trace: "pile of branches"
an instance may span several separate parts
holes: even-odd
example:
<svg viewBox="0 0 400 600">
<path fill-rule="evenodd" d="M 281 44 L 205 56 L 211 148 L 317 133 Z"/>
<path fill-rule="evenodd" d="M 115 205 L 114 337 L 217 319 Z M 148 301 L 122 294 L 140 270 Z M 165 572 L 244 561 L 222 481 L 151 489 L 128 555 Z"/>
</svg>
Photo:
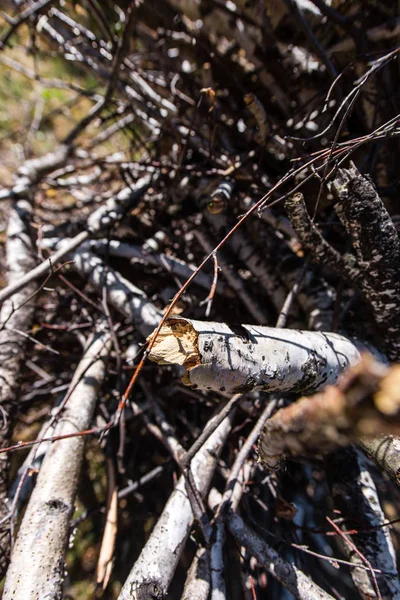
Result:
<svg viewBox="0 0 400 600">
<path fill-rule="evenodd" d="M 11 182 L 0 189 L 5 226 L 0 321 L 0 564 L 4 600 L 79 598 L 222 600 L 280 599 L 325 600 L 335 598 L 400 599 L 396 560 L 400 465 L 400 245 L 397 228 L 399 187 L 399 18 L 393 1 L 264 0 L 137 0 L 101 1 L 14 0 L 7 3 L 0 34 L 0 65 L 41 89 L 61 89 L 69 98 L 56 112 L 70 115 L 71 127 L 49 151 L 36 154 L 34 140 L 45 137 L 49 119 L 42 102 L 35 103 L 29 128 L 15 133 L 20 157 Z M 62 64 L 62 78 L 44 76 L 43 64 Z M 86 112 L 71 117 L 71 109 L 83 99 Z"/>
</svg>

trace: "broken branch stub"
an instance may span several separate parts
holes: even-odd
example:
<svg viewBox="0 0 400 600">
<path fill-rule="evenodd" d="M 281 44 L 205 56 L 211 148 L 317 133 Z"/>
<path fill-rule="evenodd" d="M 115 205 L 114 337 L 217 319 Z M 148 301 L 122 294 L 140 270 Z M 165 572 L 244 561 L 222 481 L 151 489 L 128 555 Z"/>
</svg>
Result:
<svg viewBox="0 0 400 600">
<path fill-rule="evenodd" d="M 150 359 L 159 364 L 177 364 L 186 367 L 186 372 L 182 381 L 189 386 L 233 393 L 243 392 L 258 388 L 270 391 L 290 391 L 295 392 L 315 390 L 326 384 L 334 383 L 345 368 L 360 361 L 360 353 L 357 344 L 339 334 L 280 329 L 248 325 L 230 326 L 224 323 L 205 322 L 181 318 L 170 318 L 162 327 L 149 354 Z"/>
<path fill-rule="evenodd" d="M 369 438 L 382 433 L 399 433 L 400 396 L 398 391 L 400 379 L 400 368 L 397 364 L 390 368 L 376 361 L 370 355 L 364 355 L 359 363 L 351 368 L 342 378 L 338 386 L 329 386 L 321 392 L 310 397 L 305 397 L 290 405 L 277 411 L 268 421 L 260 438 L 259 445 L 260 459 L 268 469 L 275 469 L 283 456 L 326 454 L 342 446 L 349 445 L 362 436 Z"/>
</svg>

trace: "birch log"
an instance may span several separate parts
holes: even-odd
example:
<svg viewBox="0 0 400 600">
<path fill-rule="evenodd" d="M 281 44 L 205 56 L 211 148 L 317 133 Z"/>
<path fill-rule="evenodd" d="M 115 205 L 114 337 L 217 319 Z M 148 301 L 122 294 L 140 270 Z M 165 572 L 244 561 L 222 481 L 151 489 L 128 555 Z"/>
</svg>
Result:
<svg viewBox="0 0 400 600">
<path fill-rule="evenodd" d="M 400 360 L 400 300 L 400 242 L 397 230 L 374 185 L 368 178 L 362 175 L 353 167 L 347 170 L 340 170 L 332 184 L 332 190 L 338 201 L 336 211 L 351 239 L 357 261 L 363 273 L 359 286 L 370 304 L 383 339 L 389 358 L 394 361 Z"/>
<path fill-rule="evenodd" d="M 157 267 L 180 278 L 184 281 L 190 277 L 196 270 L 195 266 L 176 257 L 160 252 L 146 252 L 142 246 L 127 243 L 116 240 L 93 240 L 89 242 L 90 249 L 102 256 L 109 254 L 112 256 L 129 259 L 134 263 L 137 261 L 143 264 Z M 203 288 L 209 291 L 212 285 L 212 277 L 201 271 L 196 274 L 194 283 Z M 228 295 L 226 287 L 220 282 L 215 293 Z"/>
<path fill-rule="evenodd" d="M 187 368 L 183 381 L 187 385 L 232 393 L 245 392 L 258 387 L 268 391 L 296 391 L 315 390 L 328 383 L 334 383 L 345 368 L 360 361 L 360 353 L 356 344 L 339 334 L 279 329 L 248 325 L 230 326 L 223 323 L 205 322 L 179 318 L 168 319 L 156 339 L 149 356 L 157 364 L 179 364 Z"/>
<path fill-rule="evenodd" d="M 174 491 L 170 497 L 151 535 L 129 575 L 119 596 L 118 600 L 138 600 L 136 591 L 144 581 L 152 581 L 162 589 L 166 590 L 171 581 L 192 526 L 193 516 L 191 505 L 186 491 L 185 480 L 181 477 Z M 195 456 L 191 464 L 191 467 L 196 487 L 203 496 L 208 488 L 217 463 L 217 459 L 231 428 L 231 418 L 227 417 L 218 427 Z"/>
<path fill-rule="evenodd" d="M 146 252 L 143 246 L 122 242 L 118 240 L 96 239 L 88 240 L 81 245 L 80 249 L 87 249 L 102 257 L 106 256 L 119 257 L 130 260 L 131 264 L 137 264 L 154 267 L 179 278 L 185 281 L 197 270 L 195 266 L 176 257 L 160 252 Z M 194 283 L 208 291 L 210 290 L 213 281 L 211 277 L 200 270 L 196 275 Z M 57 238 L 46 238 L 42 240 L 42 248 L 54 249 L 60 247 L 69 243 L 73 238 L 69 240 Z M 216 293 L 228 296 L 232 296 L 232 292 L 223 284 L 219 283 L 217 287 Z"/>
<path fill-rule="evenodd" d="M 145 293 L 110 267 L 105 264 L 103 260 L 96 256 L 88 250 L 82 249 L 77 251 L 70 256 L 74 262 L 74 267 L 82 277 L 87 278 L 93 286 L 100 290 L 105 286 L 107 291 L 107 298 L 114 307 L 118 311 L 133 322 L 141 334 L 146 337 L 154 327 L 156 327 L 161 319 L 161 313 L 148 299 Z"/>
<path fill-rule="evenodd" d="M 9 446 L 9 440 L 12 432 L 13 414 L 16 407 L 20 370 L 24 360 L 27 338 L 17 332 L 24 333 L 31 328 L 34 312 L 35 303 L 32 296 L 36 290 L 36 285 L 32 283 L 14 296 L 13 300 L 3 303 L 0 315 L 0 403 L 1 413 L 0 444 L 1 448 Z M 8 278 L 8 284 L 12 285 L 31 269 L 34 264 L 32 241 L 28 233 L 28 224 L 31 219 L 31 204 L 26 200 L 22 199 L 15 202 L 11 209 L 8 224 L 6 250 Z M 9 456 L 6 452 L 0 455 L 0 520 L 2 524 L 0 530 L 0 578 L 3 577 L 8 564 L 10 547 L 10 536 L 9 523 L 6 518 L 8 514 L 7 495 L 9 464 Z"/>
<path fill-rule="evenodd" d="M 388 475 L 392 481 L 398 485 L 400 485 L 400 437 L 393 435 L 383 435 L 372 438 L 363 438 L 358 441 L 358 446 L 364 451 L 366 455 L 376 463 L 378 467 Z"/>
<path fill-rule="evenodd" d="M 185 584 L 184 591 L 181 600 L 208 600 L 210 589 L 210 574 L 209 553 L 206 548 L 199 548 L 194 558 L 189 570 Z"/>
<path fill-rule="evenodd" d="M 88 249 L 86 244 L 72 252 L 69 246 L 69 240 L 60 240 L 56 247 L 62 252 L 67 249 L 63 255 L 68 254 L 68 258 L 72 260 L 74 269 L 85 279 L 89 281 L 100 292 L 105 285 L 107 292 L 107 298 L 114 308 L 135 324 L 139 332 L 145 337 L 155 328 L 161 319 L 162 314 L 148 299 L 145 293 L 111 267 L 105 264 L 103 260 Z"/>
<path fill-rule="evenodd" d="M 70 536 L 70 520 L 74 511 L 74 504 L 86 437 L 77 436 L 57 441 L 51 447 L 44 461 L 35 487 L 20 527 L 8 570 L 3 593 L 3 600 L 61 600 L 65 570 L 64 559 Z M 89 344 L 83 357 L 78 366 L 71 384 L 72 393 L 56 427 L 55 435 L 73 434 L 86 429 L 90 426 L 100 386 L 105 374 L 104 360 L 110 350 L 111 344 L 109 334 L 100 333 L 95 335 Z"/>
</svg>

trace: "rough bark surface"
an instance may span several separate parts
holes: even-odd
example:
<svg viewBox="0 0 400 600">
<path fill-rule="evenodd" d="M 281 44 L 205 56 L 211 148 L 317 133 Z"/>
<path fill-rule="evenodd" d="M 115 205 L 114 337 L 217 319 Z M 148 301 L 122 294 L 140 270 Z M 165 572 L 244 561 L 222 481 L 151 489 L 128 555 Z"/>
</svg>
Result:
<svg viewBox="0 0 400 600">
<path fill-rule="evenodd" d="M 400 304 L 398 300 L 400 296 L 400 242 L 397 230 L 374 185 L 368 177 L 360 175 L 355 168 L 341 171 L 331 187 L 339 202 L 337 212 L 351 238 L 357 261 L 363 275 L 359 282 L 363 292 L 371 305 L 389 357 L 393 360 L 400 360 Z"/>
<path fill-rule="evenodd" d="M 396 365 L 390 368 L 376 361 L 371 356 L 364 354 L 360 363 L 352 367 L 343 376 L 337 386 L 329 386 L 321 392 L 310 397 L 302 398 L 296 402 L 280 410 L 267 422 L 259 442 L 260 459 L 269 470 L 278 467 L 281 457 L 286 454 L 292 456 L 322 454 L 333 451 L 336 447 L 345 446 L 364 436 L 369 438 L 385 432 L 390 433 L 400 433 L 400 396 L 398 392 L 400 379 L 400 368 Z"/>
<path fill-rule="evenodd" d="M 70 521 L 74 511 L 74 505 L 86 437 L 72 437 L 58 441 L 51 446 L 43 462 L 37 482 L 20 527 L 8 570 L 3 593 L 4 600 L 15 600 L 19 598 L 29 600 L 61 600 L 65 570 L 64 560 L 70 536 Z M 71 393 L 65 409 L 61 415 L 54 434 L 59 436 L 76 433 L 89 428 L 98 396 L 99 389 L 105 374 L 105 361 L 111 347 L 109 334 L 97 334 L 88 346 L 71 383 Z"/>
<path fill-rule="evenodd" d="M 204 322 L 178 318 L 167 320 L 154 344 L 149 357 L 160 364 L 179 364 L 185 366 L 187 370 L 183 381 L 188 385 L 232 393 L 247 391 L 258 387 L 270 391 L 292 391 L 315 390 L 328 383 L 334 383 L 346 367 L 359 361 L 360 355 L 358 348 L 353 342 L 338 334 L 301 331 L 244 325 L 231 327 L 223 323 Z"/>
<path fill-rule="evenodd" d="M 31 283 L 12 298 L 3 304 L 0 315 L 1 328 L 0 333 L 0 405 L 1 411 L 0 448 L 9 446 L 17 400 L 20 375 L 20 370 L 24 360 L 24 356 L 27 340 L 20 332 L 24 333 L 31 328 L 36 300 L 32 297 L 37 288 L 35 283 Z M 8 280 L 9 285 L 13 285 L 18 280 L 34 266 L 33 245 L 28 231 L 29 223 L 31 219 L 31 205 L 26 199 L 16 200 L 11 209 L 8 226 L 6 247 Z M 8 564 L 10 547 L 10 537 L 9 522 L 7 518 L 9 508 L 6 501 L 7 497 L 9 469 L 9 454 L 0 454 L 0 578 L 3 577 Z"/>
</svg>

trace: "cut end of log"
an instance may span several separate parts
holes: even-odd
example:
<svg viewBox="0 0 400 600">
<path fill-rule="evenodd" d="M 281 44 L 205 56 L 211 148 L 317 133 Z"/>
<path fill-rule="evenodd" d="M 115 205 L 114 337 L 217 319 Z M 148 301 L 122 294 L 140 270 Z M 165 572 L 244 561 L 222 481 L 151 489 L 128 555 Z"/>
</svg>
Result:
<svg viewBox="0 0 400 600">
<path fill-rule="evenodd" d="M 158 364 L 177 364 L 183 366 L 188 369 L 201 364 L 200 354 L 198 348 L 198 333 L 190 323 L 183 319 L 175 318 L 168 319 L 161 329 L 149 354 L 149 358 Z M 149 340 L 153 336 L 149 336 Z"/>
</svg>

